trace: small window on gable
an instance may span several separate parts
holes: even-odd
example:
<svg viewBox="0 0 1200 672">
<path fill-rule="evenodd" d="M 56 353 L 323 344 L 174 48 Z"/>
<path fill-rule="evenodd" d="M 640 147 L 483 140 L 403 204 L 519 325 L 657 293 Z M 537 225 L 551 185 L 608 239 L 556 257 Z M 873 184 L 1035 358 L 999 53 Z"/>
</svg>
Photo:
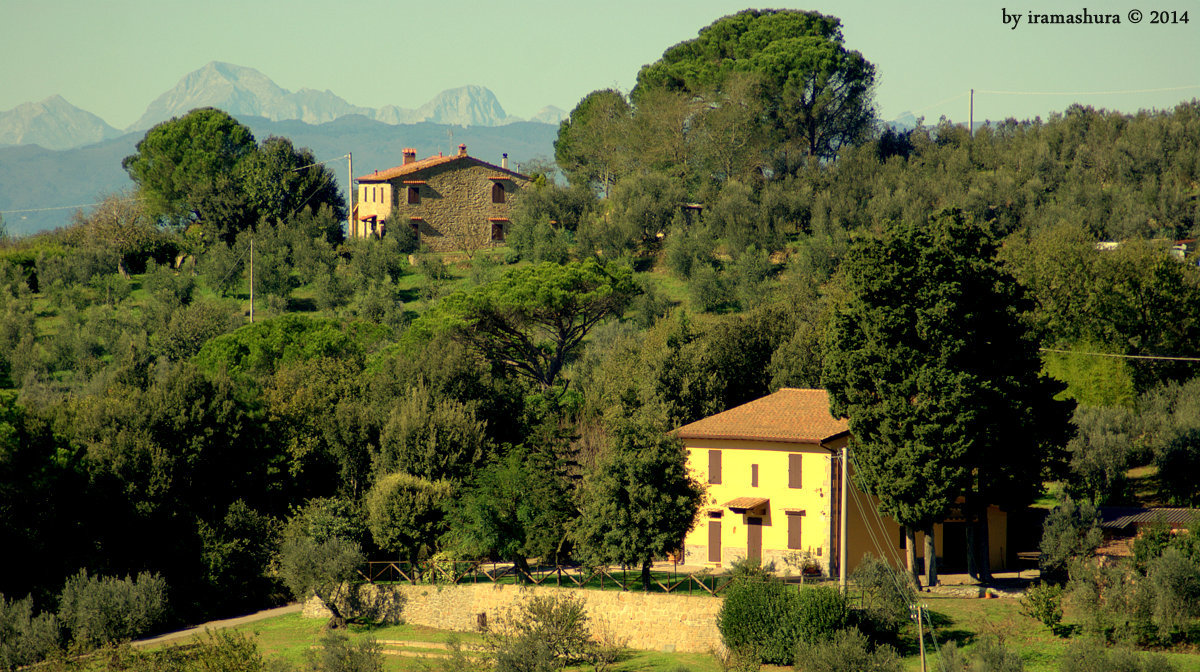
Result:
<svg viewBox="0 0 1200 672">
<path fill-rule="evenodd" d="M 751 464 L 751 487 L 759 487 L 759 464 Z"/>
<path fill-rule="evenodd" d="M 491 187 L 492 193 L 492 203 L 505 203 L 505 199 L 506 197 L 504 187 L 500 182 L 493 182 Z"/>
<path fill-rule="evenodd" d="M 420 204 L 420 193 L 419 186 L 409 186 L 407 189 L 407 204 Z"/>
</svg>

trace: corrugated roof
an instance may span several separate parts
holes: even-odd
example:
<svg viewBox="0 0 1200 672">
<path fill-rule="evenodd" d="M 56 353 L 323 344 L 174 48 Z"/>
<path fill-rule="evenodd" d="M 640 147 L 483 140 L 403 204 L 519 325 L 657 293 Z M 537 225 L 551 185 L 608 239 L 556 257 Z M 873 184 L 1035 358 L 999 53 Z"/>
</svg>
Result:
<svg viewBox="0 0 1200 672">
<path fill-rule="evenodd" d="M 823 390 L 784 388 L 775 393 L 681 427 L 677 431 L 682 439 L 705 439 L 750 440 L 819 444 L 849 432 L 847 420 L 834 418 L 830 412 L 827 392 Z"/>
<path fill-rule="evenodd" d="M 1118 529 L 1127 527 L 1131 525 L 1142 525 L 1163 522 L 1173 526 L 1188 525 L 1200 514 L 1200 510 L 1184 508 L 1152 508 L 1130 507 L 1100 507 L 1099 511 L 1102 527 L 1112 529 Z"/>
</svg>

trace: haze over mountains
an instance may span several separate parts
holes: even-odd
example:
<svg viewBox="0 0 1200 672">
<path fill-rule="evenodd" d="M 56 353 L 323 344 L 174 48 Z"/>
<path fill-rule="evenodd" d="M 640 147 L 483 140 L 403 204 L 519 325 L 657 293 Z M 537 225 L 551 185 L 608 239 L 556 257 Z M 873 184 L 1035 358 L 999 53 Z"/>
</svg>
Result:
<svg viewBox="0 0 1200 672">
<path fill-rule="evenodd" d="M 0 211 L 27 210 L 95 202 L 101 196 L 133 186 L 120 164 L 151 126 L 199 107 L 214 106 L 235 116 L 261 140 L 272 134 L 290 138 L 297 146 L 310 147 L 320 160 L 353 153 L 356 176 L 398 164 L 402 147 L 414 146 L 422 156 L 451 151 L 459 142 L 468 143 L 470 154 L 498 163 L 504 151 L 517 163 L 536 157 L 551 157 L 558 126 L 566 112 L 548 105 L 528 121 L 508 115 L 490 89 L 472 85 L 447 90 L 415 109 L 389 105 L 378 109 L 353 105 L 330 91 L 304 89 L 294 92 L 281 88 L 261 71 L 214 61 L 184 76 L 177 85 L 150 103 L 144 114 L 124 131 L 56 96 L 0 113 Z M 4 221 L 10 233 L 27 234 L 69 223 L 70 209 L 38 212 L 6 213 Z M 330 165 L 344 189 L 346 163 Z"/>
</svg>

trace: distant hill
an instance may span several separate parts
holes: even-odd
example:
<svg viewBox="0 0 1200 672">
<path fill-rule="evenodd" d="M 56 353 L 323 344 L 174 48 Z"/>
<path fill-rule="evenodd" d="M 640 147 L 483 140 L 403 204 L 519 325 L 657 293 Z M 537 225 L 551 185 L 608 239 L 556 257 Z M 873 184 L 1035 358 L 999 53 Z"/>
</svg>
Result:
<svg viewBox="0 0 1200 672">
<path fill-rule="evenodd" d="M 359 115 L 347 115 L 319 125 L 295 120 L 276 121 L 263 117 L 236 115 L 260 141 L 273 134 L 290 138 L 295 145 L 311 148 L 318 159 L 327 160 L 353 153 L 355 176 L 398 165 L 402 160 L 401 149 L 414 146 L 419 157 L 455 151 L 459 143 L 467 143 L 470 155 L 498 164 L 504 151 L 516 165 L 536 157 L 553 157 L 553 142 L 557 134 L 558 124 L 515 122 L 500 126 L 459 126 L 427 122 L 399 125 L 389 124 Z M 55 151 L 31 145 L 0 147 L 0 211 L 20 210 L 93 203 L 104 195 L 133 187 L 120 164 L 123 158 L 133 153 L 144 132 L 138 131 L 83 148 Z M 63 210 L 3 214 L 6 226 L 11 234 L 24 235 L 68 224 L 73 210 Z M 344 190 L 347 171 L 345 160 L 336 160 L 328 164 Z"/>
<path fill-rule="evenodd" d="M 56 95 L 39 102 L 24 103 L 11 110 L 0 113 L 0 145 L 36 145 L 53 150 L 66 149 L 99 142 L 120 136 L 121 132 L 109 125 L 97 116 L 72 105 L 60 96 Z"/>
</svg>

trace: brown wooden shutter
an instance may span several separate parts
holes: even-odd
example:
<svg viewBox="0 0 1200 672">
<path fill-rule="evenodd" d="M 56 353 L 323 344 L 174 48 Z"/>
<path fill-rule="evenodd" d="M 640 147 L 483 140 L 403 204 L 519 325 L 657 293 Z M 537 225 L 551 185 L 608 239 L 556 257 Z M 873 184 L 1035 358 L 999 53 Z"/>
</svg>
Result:
<svg viewBox="0 0 1200 672">
<path fill-rule="evenodd" d="M 720 450 L 709 450 L 709 478 L 708 482 L 711 484 L 722 484 L 722 462 Z"/>
<path fill-rule="evenodd" d="M 717 519 L 710 519 L 708 523 L 708 562 L 721 562 L 721 520 Z"/>
<path fill-rule="evenodd" d="M 787 518 L 788 549 L 802 549 L 802 525 L 803 513 L 797 512 L 788 512 Z"/>
<path fill-rule="evenodd" d="M 789 454 L 789 463 L 788 467 L 789 477 L 789 488 L 797 489 L 802 487 L 802 454 Z"/>
<path fill-rule="evenodd" d="M 759 487 L 759 464 L 751 464 L 751 487 Z"/>
</svg>

